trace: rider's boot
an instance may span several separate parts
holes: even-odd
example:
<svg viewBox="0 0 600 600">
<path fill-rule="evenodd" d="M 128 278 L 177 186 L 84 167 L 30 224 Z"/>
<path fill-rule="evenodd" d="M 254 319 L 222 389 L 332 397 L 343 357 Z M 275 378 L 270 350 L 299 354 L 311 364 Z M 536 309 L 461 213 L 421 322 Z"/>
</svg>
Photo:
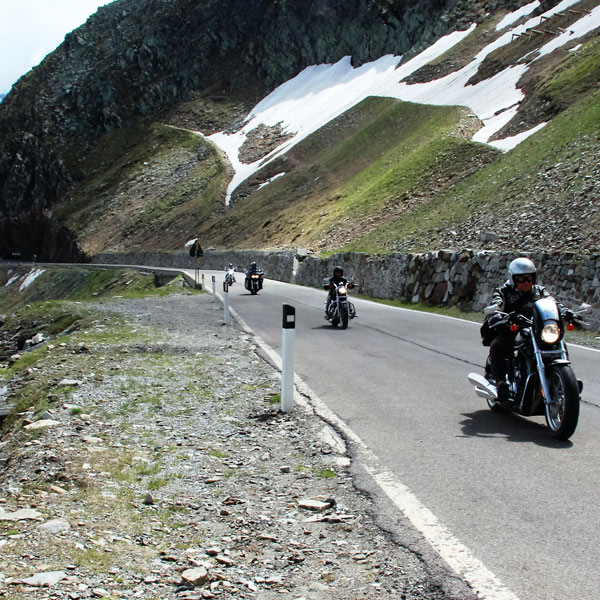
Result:
<svg viewBox="0 0 600 600">
<path fill-rule="evenodd" d="M 513 399 L 511 395 L 509 385 L 505 380 L 497 385 L 497 391 L 498 401 L 502 403 L 503 402 L 511 402 Z"/>
</svg>

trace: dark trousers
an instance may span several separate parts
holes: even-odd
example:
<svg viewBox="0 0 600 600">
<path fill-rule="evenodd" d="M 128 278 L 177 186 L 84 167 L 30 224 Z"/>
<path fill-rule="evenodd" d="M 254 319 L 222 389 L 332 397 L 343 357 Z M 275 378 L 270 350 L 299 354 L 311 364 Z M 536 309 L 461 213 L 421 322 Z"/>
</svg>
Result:
<svg viewBox="0 0 600 600">
<path fill-rule="evenodd" d="M 326 302 L 326 307 L 325 311 L 327 315 L 328 314 L 330 305 L 334 298 L 331 293 L 329 293 Z"/>
<path fill-rule="evenodd" d="M 490 358 L 492 375 L 497 384 L 505 380 L 507 372 L 506 366 L 507 360 L 511 357 L 514 350 L 514 342 L 515 336 L 511 333 L 503 333 L 494 337 L 490 345 Z"/>
</svg>

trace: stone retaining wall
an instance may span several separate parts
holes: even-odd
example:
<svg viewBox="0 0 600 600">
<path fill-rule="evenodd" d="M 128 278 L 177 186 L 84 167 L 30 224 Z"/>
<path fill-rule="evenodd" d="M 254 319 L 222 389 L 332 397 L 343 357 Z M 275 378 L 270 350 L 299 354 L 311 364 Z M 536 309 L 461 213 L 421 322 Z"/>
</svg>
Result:
<svg viewBox="0 0 600 600">
<path fill-rule="evenodd" d="M 295 279 L 296 283 L 307 285 L 320 285 L 322 278 L 338 264 L 344 268 L 346 276 L 358 282 L 359 293 L 373 297 L 434 304 L 459 305 L 471 310 L 480 310 L 490 302 L 493 290 L 507 279 L 508 263 L 522 254 L 511 252 L 465 251 L 461 252 L 438 251 L 420 254 L 369 255 L 357 253 L 335 254 L 325 259 L 309 257 L 302 262 Z M 600 328 L 600 257 L 571 254 L 536 253 L 528 255 L 538 267 L 538 281 L 567 306 L 576 308 L 584 301 L 592 306 L 592 313 L 585 318 L 596 329 Z"/>
<path fill-rule="evenodd" d="M 335 265 L 341 265 L 348 277 L 359 284 L 358 292 L 373 297 L 434 304 L 458 305 L 471 310 L 479 310 L 489 303 L 493 289 L 505 281 L 509 262 L 522 254 L 511 252 L 465 251 L 460 252 L 440 251 L 416 254 L 371 255 L 360 253 L 335 254 L 325 259 L 308 256 L 303 252 L 236 251 L 232 252 L 206 252 L 200 260 L 200 269 L 221 270 L 231 261 L 238 271 L 244 271 L 252 260 L 257 262 L 268 278 L 316 287 L 320 287 L 324 278 L 330 275 Z M 600 257 L 565 253 L 535 253 L 529 255 L 538 268 L 539 282 L 566 305 L 575 309 L 584 301 L 592 306 L 592 313 L 585 318 L 596 329 L 600 329 Z M 147 265 L 184 268 L 194 268 L 195 260 L 183 253 L 162 254 L 149 253 L 145 254 L 117 254 L 99 255 L 94 258 L 94 263 Z"/>
</svg>

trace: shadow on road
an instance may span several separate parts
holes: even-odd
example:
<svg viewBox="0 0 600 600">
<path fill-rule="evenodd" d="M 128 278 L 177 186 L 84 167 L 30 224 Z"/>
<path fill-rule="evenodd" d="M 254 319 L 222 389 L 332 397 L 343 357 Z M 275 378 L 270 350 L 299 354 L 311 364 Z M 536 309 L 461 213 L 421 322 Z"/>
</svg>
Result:
<svg viewBox="0 0 600 600">
<path fill-rule="evenodd" d="M 496 413 L 490 410 L 485 409 L 462 414 L 465 418 L 460 424 L 464 437 L 502 437 L 511 442 L 527 442 L 546 447 L 560 449 L 572 447 L 572 442 L 556 440 L 545 425 L 525 418 L 510 412 Z"/>
</svg>

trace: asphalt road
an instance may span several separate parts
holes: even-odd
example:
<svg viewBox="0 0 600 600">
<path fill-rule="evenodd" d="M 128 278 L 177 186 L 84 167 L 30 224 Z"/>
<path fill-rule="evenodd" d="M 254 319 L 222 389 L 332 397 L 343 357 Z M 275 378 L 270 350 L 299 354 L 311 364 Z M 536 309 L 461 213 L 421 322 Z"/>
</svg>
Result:
<svg viewBox="0 0 600 600">
<path fill-rule="evenodd" d="M 354 301 L 359 315 L 346 330 L 334 329 L 324 319 L 325 292 L 268 280 L 258 296 L 252 296 L 243 289 L 243 274 L 238 274 L 238 282 L 230 287 L 229 304 L 274 351 L 281 352 L 282 303 L 296 307 L 296 326 L 294 364 L 296 373 L 367 446 L 383 466 L 417 498 L 424 507 L 510 591 L 493 597 L 532 600 L 598 599 L 600 592 L 600 517 L 598 457 L 600 453 L 600 352 L 571 346 L 571 356 L 577 376 L 585 381 L 579 426 L 570 443 L 554 441 L 541 417 L 535 420 L 491 413 L 484 400 L 477 397 L 466 378 L 470 371 L 482 372 L 486 351 L 479 341 L 478 325 L 470 322 L 358 300 Z M 223 273 L 205 272 L 206 282 L 215 273 L 217 291 L 222 291 Z"/>
</svg>

